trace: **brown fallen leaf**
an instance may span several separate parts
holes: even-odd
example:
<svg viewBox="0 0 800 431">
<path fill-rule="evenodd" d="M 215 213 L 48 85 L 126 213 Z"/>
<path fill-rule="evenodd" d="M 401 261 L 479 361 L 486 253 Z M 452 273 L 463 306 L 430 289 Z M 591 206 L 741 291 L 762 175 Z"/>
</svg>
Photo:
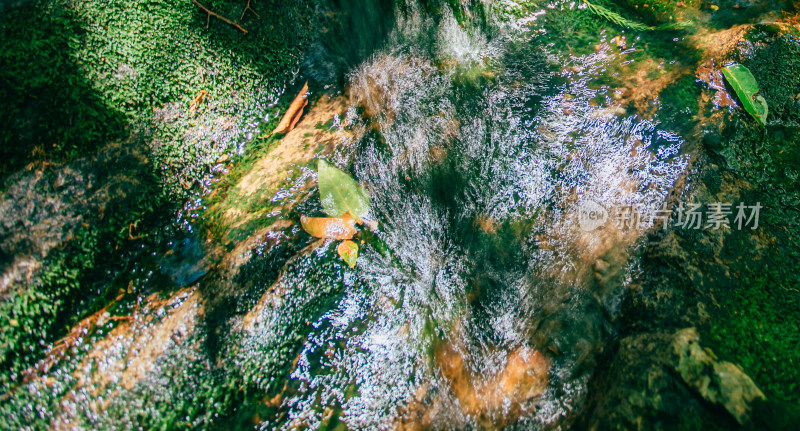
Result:
<svg viewBox="0 0 800 431">
<path fill-rule="evenodd" d="M 292 102 L 276 128 L 270 135 L 287 133 L 293 129 L 299 121 L 305 107 L 308 103 L 307 97 L 308 95 L 308 83 L 306 82 L 300 92 Z"/>
<path fill-rule="evenodd" d="M 311 217 L 301 216 L 301 224 L 304 230 L 311 235 L 318 238 L 337 239 L 345 240 L 350 239 L 356 234 L 355 220 L 347 213 L 340 217 L 335 218 L 321 217 Z"/>
<path fill-rule="evenodd" d="M 189 117 L 194 117 L 198 109 L 202 103 L 204 98 L 209 93 L 205 90 L 203 90 L 192 100 L 194 101 L 190 104 L 189 113 Z"/>
<path fill-rule="evenodd" d="M 306 99 L 303 104 L 301 108 L 300 108 L 292 119 L 287 131 L 288 132 L 294 129 L 296 125 L 299 121 L 303 113 L 304 108 L 308 105 L 308 100 Z"/>
</svg>

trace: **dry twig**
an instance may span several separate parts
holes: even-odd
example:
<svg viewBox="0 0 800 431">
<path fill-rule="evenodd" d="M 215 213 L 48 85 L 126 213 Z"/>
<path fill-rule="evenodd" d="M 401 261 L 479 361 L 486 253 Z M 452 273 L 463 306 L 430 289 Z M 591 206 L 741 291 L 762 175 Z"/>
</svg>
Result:
<svg viewBox="0 0 800 431">
<path fill-rule="evenodd" d="M 247 3 L 246 7 L 245 7 L 241 16 L 239 20 L 240 23 L 249 9 L 257 18 L 260 18 L 260 14 L 259 16 L 250 5 L 251 0 L 248 0 Z"/>
<path fill-rule="evenodd" d="M 230 25 L 235 27 L 241 31 L 245 34 L 248 34 L 248 31 L 242 27 L 237 23 L 214 12 L 210 10 L 204 6 L 196 0 L 191 0 L 196 6 L 200 8 L 207 13 L 209 17 L 212 16 Z M 208 28 L 208 22 L 207 25 Z M 248 6 L 249 8 L 249 3 Z"/>
</svg>

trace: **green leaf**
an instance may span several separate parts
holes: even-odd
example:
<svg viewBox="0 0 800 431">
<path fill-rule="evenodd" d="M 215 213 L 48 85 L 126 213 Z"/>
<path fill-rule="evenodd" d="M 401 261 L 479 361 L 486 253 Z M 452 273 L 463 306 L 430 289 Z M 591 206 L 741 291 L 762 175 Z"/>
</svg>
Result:
<svg viewBox="0 0 800 431">
<path fill-rule="evenodd" d="M 350 240 L 344 240 L 337 248 L 337 252 L 348 265 L 352 268 L 354 268 L 356 264 L 359 249 L 357 244 Z"/>
<path fill-rule="evenodd" d="M 759 122 L 763 127 L 766 123 L 766 119 L 768 114 L 768 106 L 766 101 L 761 95 L 757 95 L 758 87 L 756 80 L 748 68 L 742 65 L 737 64 L 723 68 L 722 72 L 728 82 L 735 91 L 745 110 Z"/>
<path fill-rule="evenodd" d="M 359 221 L 368 213 L 370 205 L 370 200 L 361 186 L 351 177 L 346 173 L 340 170 L 324 160 L 320 159 L 318 165 L 318 177 L 321 203 L 325 212 L 331 217 L 339 217 L 348 212 L 354 218 Z"/>
</svg>

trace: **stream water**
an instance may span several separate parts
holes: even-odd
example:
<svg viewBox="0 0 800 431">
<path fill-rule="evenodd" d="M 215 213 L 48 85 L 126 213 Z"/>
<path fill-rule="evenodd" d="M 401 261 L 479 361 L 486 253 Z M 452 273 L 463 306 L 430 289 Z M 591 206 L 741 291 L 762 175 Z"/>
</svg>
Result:
<svg viewBox="0 0 800 431">
<path fill-rule="evenodd" d="M 595 82 L 609 64 L 627 54 L 604 44 L 592 55 L 576 57 L 537 43 L 531 21 L 484 26 L 461 26 L 450 12 L 432 19 L 411 2 L 407 11 L 399 14 L 383 46 L 349 72 L 346 83 L 351 102 L 364 113 L 341 120 L 362 137 L 344 146 L 332 159 L 366 185 L 372 198 L 371 216 L 381 223 L 377 236 L 388 246 L 386 254 L 366 245 L 354 270 L 338 269 L 345 285 L 341 299 L 313 324 L 291 376 L 299 387 L 285 402 L 292 427 L 315 429 L 328 422 L 333 411 L 351 429 L 470 429 L 567 423 L 586 396 L 586 384 L 602 347 L 613 333 L 613 321 L 621 295 L 637 268 L 635 249 L 644 230 L 609 227 L 592 231 L 581 230 L 577 216 L 582 205 L 591 201 L 608 208 L 635 205 L 656 210 L 688 162 L 680 153 L 682 137 L 620 108 L 608 88 Z M 262 321 L 276 321 L 287 310 L 281 306 L 263 311 Z M 306 279 L 327 279 L 306 274 L 323 270 L 319 265 L 301 269 Z M 335 256 L 332 242 L 316 252 Z"/>
<path fill-rule="evenodd" d="M 337 11 L 347 6 L 346 23 L 333 33 L 353 40 L 333 39 L 317 46 L 305 68 L 307 76 L 321 83 L 341 75 L 351 108 L 333 124 L 347 128 L 351 137 L 329 159 L 363 183 L 371 196 L 370 218 L 380 222 L 374 238 L 362 246 L 357 266 L 351 270 L 339 260 L 331 240 L 289 259 L 274 286 L 275 268 L 247 273 L 247 283 L 268 286 L 274 294 L 257 307 L 239 310 L 222 326 L 201 331 L 191 329 L 201 307 L 192 287 L 169 300 L 133 309 L 133 334 L 149 333 L 163 313 L 175 313 L 167 336 L 153 335 L 135 342 L 115 333 L 93 347 L 74 347 L 74 355 L 87 354 L 79 361 L 52 369 L 50 378 L 29 385 L 16 400 L 21 423 L 40 419 L 62 426 L 78 419 L 91 426 L 137 427 L 146 415 L 165 415 L 154 406 L 193 402 L 191 394 L 205 389 L 217 374 L 244 375 L 247 384 L 278 394 L 274 415 L 248 417 L 261 429 L 415 429 L 524 429 L 569 426 L 586 400 L 587 384 L 603 348 L 614 334 L 614 322 L 625 287 L 637 274 L 637 248 L 650 224 L 587 229 L 579 215 L 587 208 L 639 208 L 643 214 L 660 208 L 674 184 L 687 167 L 681 134 L 623 108 L 617 95 L 603 80 L 612 66 L 624 63 L 637 48 L 635 40 L 624 46 L 606 39 L 586 56 L 560 51 L 538 39 L 544 29 L 536 23 L 554 9 L 578 7 L 572 2 L 554 2 L 550 9 L 519 19 L 496 20 L 488 7 L 468 9 L 461 24 L 446 7 L 434 16 L 413 0 L 391 13 L 393 2 L 357 1 L 329 6 Z M 174 249 L 158 265 L 178 285 L 210 285 L 202 249 L 194 235 L 174 241 Z M 312 173 L 307 171 L 272 200 L 290 201 Z M 203 357 L 205 331 L 215 334 L 214 357 Z M 143 362 L 164 354 L 150 369 L 131 358 L 134 350 Z M 190 425 L 202 426 L 215 418 L 186 416 Z M 141 268 L 143 285 L 160 273 Z M 212 396 L 202 402 L 209 411 L 221 400 Z M 54 399 L 37 400 L 37 394 L 54 393 Z"/>
</svg>

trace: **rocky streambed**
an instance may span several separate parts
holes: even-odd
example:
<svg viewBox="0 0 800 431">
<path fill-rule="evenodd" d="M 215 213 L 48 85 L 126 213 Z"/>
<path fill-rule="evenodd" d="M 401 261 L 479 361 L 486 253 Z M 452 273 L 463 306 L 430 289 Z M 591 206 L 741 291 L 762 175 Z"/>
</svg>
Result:
<svg viewBox="0 0 800 431">
<path fill-rule="evenodd" d="M 797 11 L 782 5 L 696 2 L 520 3 L 411 2 L 395 5 L 358 3 L 363 12 L 320 2 L 334 35 L 345 38 L 381 15 L 376 31 L 357 44 L 368 54 L 346 58 L 322 74 L 317 64 L 341 53 L 341 44 L 321 43 L 309 51 L 308 71 L 287 84 L 288 100 L 310 79 L 308 103 L 291 132 L 271 136 L 265 129 L 238 154 L 216 157 L 176 222 L 156 217 L 119 232 L 135 245 L 87 263 L 87 271 L 105 271 L 106 279 L 81 292 L 98 305 L 68 320 L 53 314 L 37 286 L 50 286 L 51 257 L 128 201 L 126 197 L 152 175 L 145 136 L 106 146 L 96 156 L 9 176 L 1 210 L 5 303 L 44 308 L 40 314 L 10 308 L 6 343 L 36 343 L 50 325 L 64 326 L 57 339 L 42 341 L 44 352 L 4 376 L 3 422 L 13 428 L 506 429 L 671 429 L 790 428 L 800 417 L 795 393 L 798 325 L 797 261 L 799 48 Z M 369 193 L 376 228 L 359 233 L 360 254 L 353 269 L 338 258 L 334 241 L 312 238 L 300 227 L 300 217 L 323 213 L 317 182 L 317 159 L 328 160 L 356 178 Z M 698 202 L 706 216 L 714 203 L 730 203 L 730 224 L 721 228 L 680 226 L 678 212 L 651 224 L 612 216 L 601 226 L 586 226 L 580 215 L 589 201 L 611 214 L 616 208 L 660 209 Z M 764 127 L 747 114 L 721 70 L 732 61 L 749 67 L 770 110 Z M 737 229 L 736 204 L 763 207 L 758 227 L 750 217 Z M 342 72 L 344 84 L 324 81 Z"/>
</svg>

